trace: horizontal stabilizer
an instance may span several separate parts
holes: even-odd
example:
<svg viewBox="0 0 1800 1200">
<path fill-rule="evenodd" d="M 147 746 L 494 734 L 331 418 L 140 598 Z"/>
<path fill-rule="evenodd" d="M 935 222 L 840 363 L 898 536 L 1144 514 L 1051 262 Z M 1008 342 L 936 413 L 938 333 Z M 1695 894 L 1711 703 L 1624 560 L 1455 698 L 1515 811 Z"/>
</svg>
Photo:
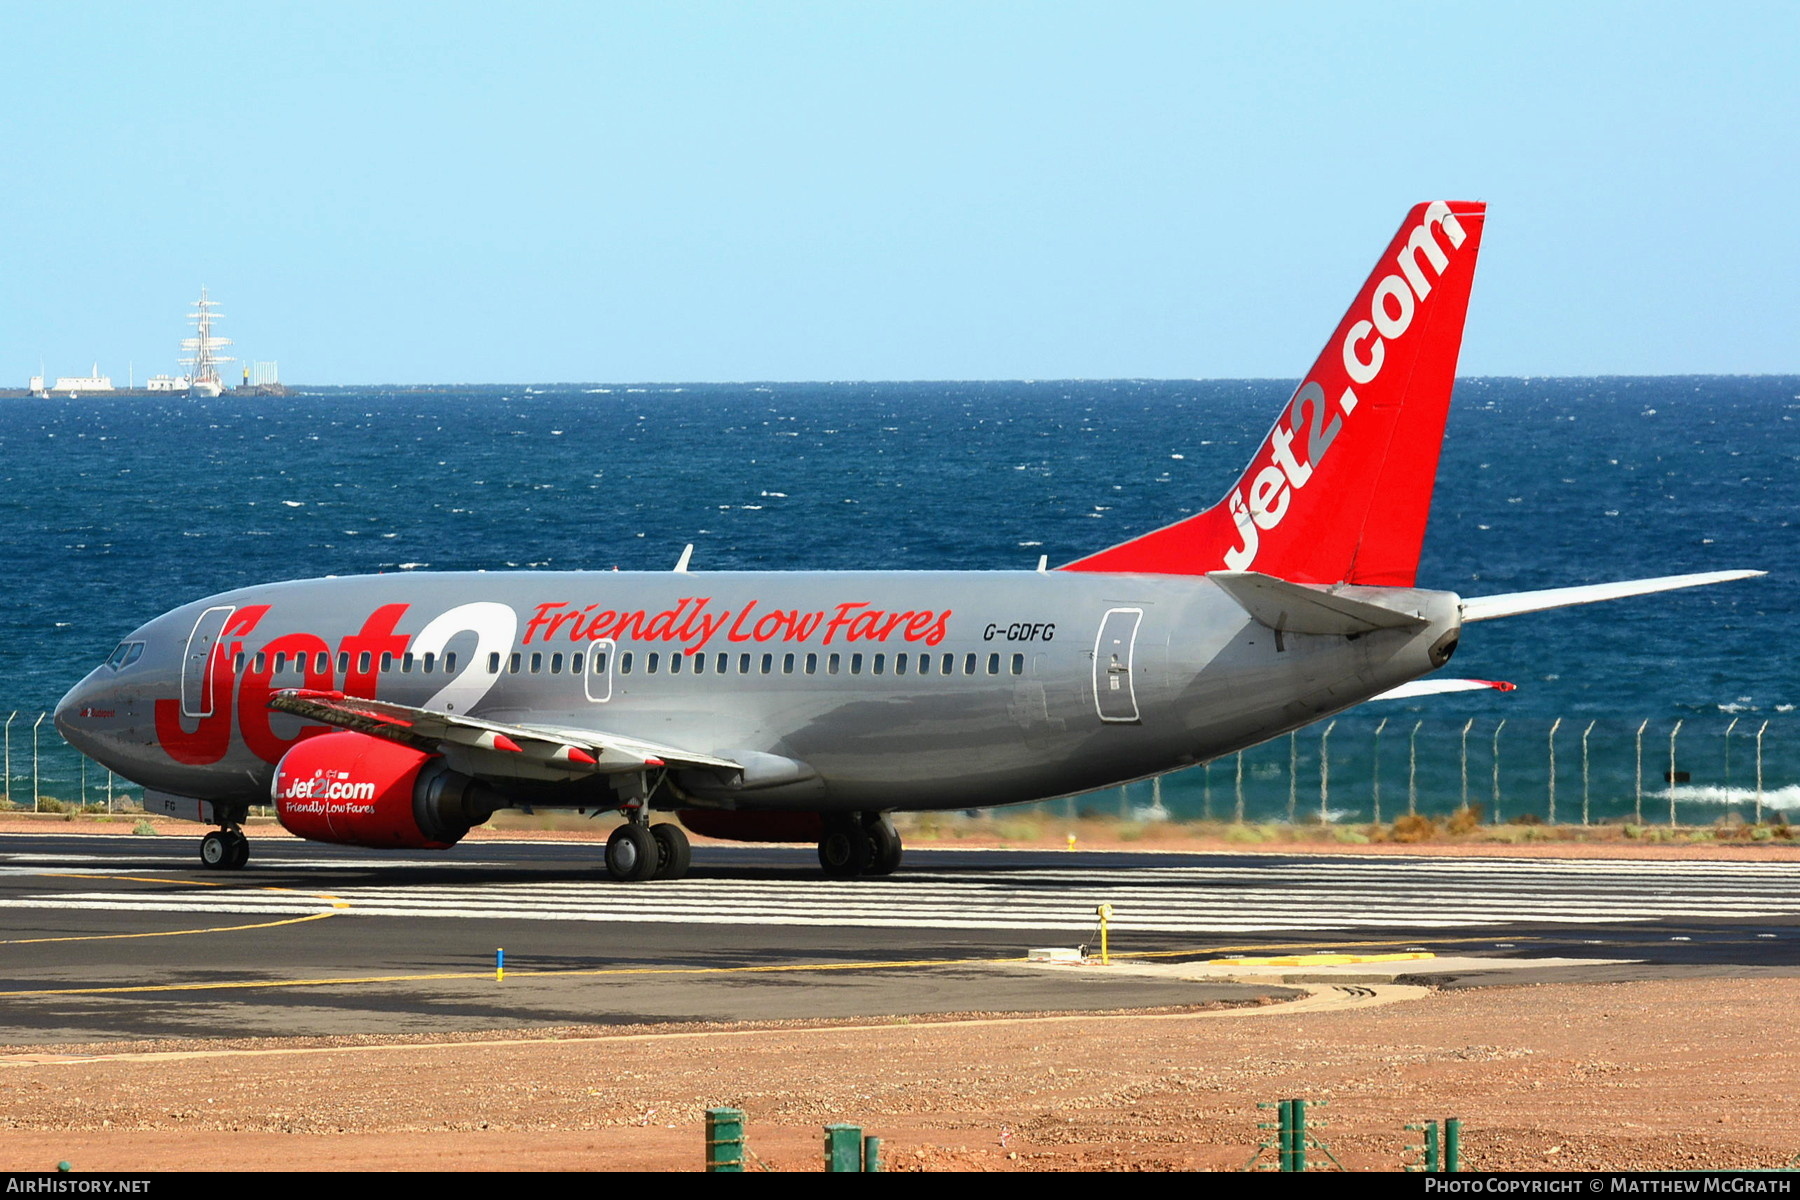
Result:
<svg viewBox="0 0 1800 1200">
<path fill-rule="evenodd" d="M 1515 690 L 1515 685 L 1509 682 L 1474 679 L 1443 678 L 1413 680 L 1372 697 L 1370 701 L 1408 699 L 1440 694 L 1488 689 L 1509 692 Z"/>
<path fill-rule="evenodd" d="M 1349 636 L 1384 629 L 1419 629 L 1430 623 L 1416 612 L 1404 612 L 1332 592 L 1324 588 L 1293 583 L 1257 572 L 1213 571 L 1206 576 L 1235 600 L 1253 619 L 1273 630 L 1290 633 Z"/>
<path fill-rule="evenodd" d="M 1767 573 L 1759 570 L 1730 570 L 1524 592 L 1474 598 L 1464 598 L 1461 603 L 1463 624 L 1568 606 L 1578 605 L 1756 577 Z"/>
</svg>

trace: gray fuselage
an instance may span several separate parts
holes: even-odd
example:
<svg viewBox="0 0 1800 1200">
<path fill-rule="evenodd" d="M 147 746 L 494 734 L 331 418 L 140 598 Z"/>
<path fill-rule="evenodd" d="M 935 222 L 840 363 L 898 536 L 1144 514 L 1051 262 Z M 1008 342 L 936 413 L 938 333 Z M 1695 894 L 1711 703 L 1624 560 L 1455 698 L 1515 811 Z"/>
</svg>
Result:
<svg viewBox="0 0 1800 1200">
<path fill-rule="evenodd" d="M 62 700 L 56 722 L 71 744 L 146 788 L 232 805 L 267 802 L 276 762 L 287 747 L 323 728 L 266 708 L 271 693 L 290 688 L 333 689 L 497 722 L 585 728 L 745 762 L 744 786 L 726 793 L 691 778 L 697 802 L 744 809 L 903 810 L 971 808 L 1064 796 L 1192 765 L 1260 743 L 1425 674 L 1447 659 L 1459 629 L 1459 598 L 1449 593 L 1387 588 L 1334 588 L 1416 611 L 1427 624 L 1352 636 L 1276 633 L 1206 577 L 1049 573 L 522 573 L 408 574 L 304 580 L 242 589 L 185 605 L 143 626 Z"/>
</svg>

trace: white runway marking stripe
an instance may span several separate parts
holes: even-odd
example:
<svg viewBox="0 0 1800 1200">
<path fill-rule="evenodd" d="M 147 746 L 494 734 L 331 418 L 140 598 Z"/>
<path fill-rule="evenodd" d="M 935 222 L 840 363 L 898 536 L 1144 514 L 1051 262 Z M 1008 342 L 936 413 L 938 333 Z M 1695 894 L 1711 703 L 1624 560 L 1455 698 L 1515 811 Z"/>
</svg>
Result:
<svg viewBox="0 0 1800 1200">
<path fill-rule="evenodd" d="M 1317 857 L 1213 866 L 1163 866 L 1107 869 L 995 869 L 984 873 L 927 870 L 870 880 L 731 878 L 623 885 L 597 878 L 491 883 L 472 877 L 466 887 L 437 878 L 421 887 L 339 885 L 320 877 L 316 891 L 260 887 L 253 873 L 192 886 L 177 881 L 122 886 L 115 881 L 156 868 L 115 862 L 108 870 L 82 867 L 57 874 L 107 876 L 107 887 L 73 892 L 18 886 L 38 870 L 19 865 L 0 867 L 15 889 L 0 907 L 272 916 L 322 913 L 412 919 L 503 919 L 570 922 L 896 928 L 1092 930 L 1098 903 L 1113 904 L 1115 929 L 1130 931 L 1204 934 L 1317 929 L 1435 929 L 1527 923 L 1574 925 L 1621 921 L 1743 919 L 1800 914 L 1800 872 L 1765 864 L 1467 860 L 1334 860 Z"/>
</svg>

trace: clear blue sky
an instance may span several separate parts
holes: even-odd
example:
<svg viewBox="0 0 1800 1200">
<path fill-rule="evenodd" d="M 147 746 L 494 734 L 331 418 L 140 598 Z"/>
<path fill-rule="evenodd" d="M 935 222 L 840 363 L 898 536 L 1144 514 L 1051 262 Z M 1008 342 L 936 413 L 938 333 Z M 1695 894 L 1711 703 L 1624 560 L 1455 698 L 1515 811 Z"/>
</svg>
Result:
<svg viewBox="0 0 1800 1200">
<path fill-rule="evenodd" d="M 0 385 L 21 386 L 30 373 L 173 371 L 188 304 L 207 284 L 243 357 L 280 360 L 285 379 L 310 383 L 1299 376 L 1410 202 L 1431 198 L 1485 199 L 1491 214 L 1462 365 L 1465 374 L 1800 372 L 1800 80 L 1800 4 L 1416 4 L 986 3 L 128 4 L 0 0 L 3 272 L 0 286 Z"/>
</svg>

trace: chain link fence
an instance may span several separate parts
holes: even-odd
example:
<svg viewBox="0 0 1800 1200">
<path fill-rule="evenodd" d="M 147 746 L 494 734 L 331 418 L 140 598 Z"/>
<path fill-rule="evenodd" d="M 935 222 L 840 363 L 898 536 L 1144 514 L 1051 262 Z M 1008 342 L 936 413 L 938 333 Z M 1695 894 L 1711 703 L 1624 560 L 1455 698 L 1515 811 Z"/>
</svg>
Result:
<svg viewBox="0 0 1800 1200">
<path fill-rule="evenodd" d="M 1794 715 L 1752 713 L 1663 720 L 1603 718 L 1505 719 L 1338 718 L 1201 766 L 1131 785 L 1026 807 L 1058 815 L 1260 823 L 1386 824 L 1411 813 L 1440 818 L 1478 806 L 1486 823 L 1700 825 L 1726 820 L 1779 824 L 1800 813 L 1800 748 Z M 46 712 L 12 712 L 5 718 L 2 796 L 15 809 L 56 811 L 76 805 L 116 811 L 140 806 L 142 789 L 92 762 L 61 740 Z"/>
<path fill-rule="evenodd" d="M 1242 823 L 1388 824 L 1410 813 L 1438 818 L 1478 807 L 1487 823 L 1711 825 L 1721 820 L 1781 824 L 1800 809 L 1800 756 L 1794 717 L 1735 714 L 1665 720 L 1602 718 L 1501 719 L 1366 718 L 1360 715 L 1331 720 L 1206 764 L 1151 780 L 1033 807 L 1060 815 L 1116 816 L 1134 820 L 1203 820 Z"/>
</svg>

